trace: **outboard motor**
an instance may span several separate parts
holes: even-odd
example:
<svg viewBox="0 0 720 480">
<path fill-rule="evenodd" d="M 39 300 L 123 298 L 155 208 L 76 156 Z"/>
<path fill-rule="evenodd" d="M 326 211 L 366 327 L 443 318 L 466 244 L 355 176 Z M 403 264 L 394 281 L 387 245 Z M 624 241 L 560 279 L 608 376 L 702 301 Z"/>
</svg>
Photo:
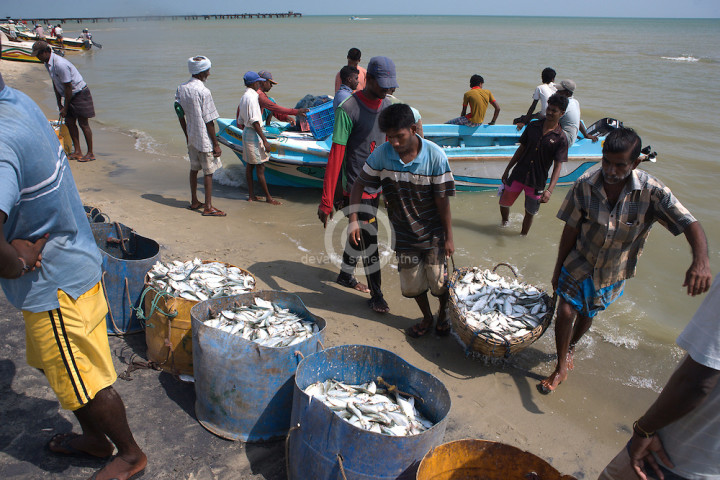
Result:
<svg viewBox="0 0 720 480">
<path fill-rule="evenodd" d="M 605 136 L 615 129 L 622 127 L 623 123 L 616 119 L 607 117 L 597 121 L 590 126 L 586 130 L 588 134 L 600 136 L 600 137 Z"/>
</svg>

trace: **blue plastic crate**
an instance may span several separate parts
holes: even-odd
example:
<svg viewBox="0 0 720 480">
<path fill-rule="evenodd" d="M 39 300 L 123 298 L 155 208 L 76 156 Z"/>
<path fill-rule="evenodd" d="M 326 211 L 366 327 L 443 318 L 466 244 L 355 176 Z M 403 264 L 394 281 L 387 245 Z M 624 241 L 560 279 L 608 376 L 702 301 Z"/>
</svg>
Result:
<svg viewBox="0 0 720 480">
<path fill-rule="evenodd" d="M 307 120 L 308 120 L 311 132 L 316 139 L 320 140 L 324 139 L 333 133 L 335 116 L 334 115 L 333 102 L 329 101 L 319 106 L 311 108 L 306 114 Z"/>
</svg>

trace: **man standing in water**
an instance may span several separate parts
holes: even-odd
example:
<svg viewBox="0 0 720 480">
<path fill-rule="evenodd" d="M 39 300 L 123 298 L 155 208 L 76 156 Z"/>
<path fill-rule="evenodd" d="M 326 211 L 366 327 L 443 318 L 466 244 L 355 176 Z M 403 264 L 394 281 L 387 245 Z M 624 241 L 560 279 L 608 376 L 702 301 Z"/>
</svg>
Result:
<svg viewBox="0 0 720 480">
<path fill-rule="evenodd" d="M 265 168 L 263 164 L 269 159 L 270 146 L 262 128 L 262 112 L 260 107 L 258 91 L 266 80 L 253 71 L 247 71 L 243 78 L 246 90 L 239 102 L 236 120 L 238 128 L 243 129 L 243 159 L 246 164 L 246 180 L 248 188 L 248 201 L 258 201 L 258 197 L 254 193 L 253 171 L 257 172 L 258 181 L 266 197 L 266 202 L 276 206 L 282 204 L 270 195 L 264 175 Z"/>
<path fill-rule="evenodd" d="M 540 203 L 548 203 L 558 180 L 563 163 L 567 161 L 567 140 L 558 122 L 567 107 L 567 97 L 554 95 L 548 101 L 546 118 L 528 124 L 519 141 L 520 144 L 502 176 L 503 190 L 499 203 L 503 227 L 508 225 L 510 208 L 521 192 L 525 192 L 525 214 L 520 235 L 527 235 L 534 217 L 539 211 Z M 549 170 L 554 165 L 550 184 L 546 187 Z"/>
<path fill-rule="evenodd" d="M 392 60 L 386 57 L 373 57 L 368 64 L 366 88 L 356 92 L 342 103 L 336 111 L 332 145 L 324 178 L 322 199 L 318 209 L 318 216 L 325 227 L 335 205 L 336 188 L 341 188 L 343 193 L 341 207 L 348 206 L 350 192 L 368 157 L 376 147 L 385 142 L 385 134 L 379 129 L 378 118 L 381 112 L 392 103 L 390 99 L 386 98 L 389 91 L 397 86 L 395 65 Z M 381 278 L 377 238 L 377 224 L 376 213 L 380 189 L 367 187 L 362 195 L 362 202 L 365 207 L 359 216 L 359 220 L 364 223 L 361 253 L 369 286 L 359 283 L 354 274 L 357 258 L 350 243 L 346 241 L 340 273 L 336 281 L 340 285 L 370 294 L 369 306 L 377 313 L 387 313 L 389 309 L 381 290 Z M 341 169 L 343 173 L 342 182 L 338 186 Z"/>
<path fill-rule="evenodd" d="M 64 117 L 72 140 L 74 150 L 67 158 L 85 162 L 95 160 L 93 149 L 93 140 L 92 131 L 89 124 L 89 118 L 95 117 L 94 105 L 90 90 L 83 78 L 73 64 L 64 58 L 57 55 L 53 52 L 49 44 L 44 41 L 38 41 L 33 44 L 32 54 L 44 63 L 52 81 L 59 111 L 60 117 Z M 78 124 L 82 130 L 87 144 L 87 153 L 83 156 L 81 151 L 79 135 Z"/>
<path fill-rule="evenodd" d="M 214 120 L 219 117 L 210 90 L 204 85 L 210 74 L 211 62 L 207 57 L 197 56 L 188 59 L 188 68 L 192 78 L 177 88 L 175 99 L 175 106 L 179 121 L 185 135 L 190 159 L 190 172 L 189 179 L 191 191 L 191 204 L 187 207 L 190 211 L 203 209 L 202 215 L 219 217 L 226 216 L 224 212 L 212 206 L 212 176 L 222 165 L 220 158 L 221 150 L 215 132 Z M 197 196 L 197 178 L 201 168 L 204 176 L 205 203 L 200 202 Z"/>
<path fill-rule="evenodd" d="M 451 329 L 447 316 L 448 289 L 446 283 L 446 257 L 453 254 L 454 248 L 449 197 L 455 194 L 454 180 L 446 154 L 439 146 L 418 136 L 415 117 L 411 107 L 405 104 L 394 104 L 382 111 L 379 118 L 379 129 L 387 135 L 388 141 L 381 145 L 371 154 L 356 180 L 351 193 L 350 222 L 348 233 L 350 241 L 358 246 L 363 235 L 358 223 L 358 214 L 354 210 L 361 202 L 363 192 L 366 187 L 383 188 L 395 237 L 394 247 L 398 260 L 401 291 L 404 297 L 415 299 L 423 316 L 421 322 L 406 329 L 406 335 L 415 338 L 423 336 L 430 332 L 434 320 L 427 294 L 428 289 L 439 301 L 436 334 L 442 336 L 449 334 Z"/>
<path fill-rule="evenodd" d="M 80 425 L 83 434 L 69 433 L 55 434 L 46 447 L 56 455 L 81 456 L 98 459 L 109 457 L 117 446 L 118 454 L 93 477 L 101 480 L 130 478 L 145 468 L 148 460 L 135 441 L 129 427 L 123 402 L 112 386 L 116 379 L 107 334 L 105 318 L 108 310 L 101 282 L 101 257 L 92 235 L 66 156 L 44 114 L 28 96 L 5 85 L 0 75 L 0 192 L 0 283 L 7 298 L 24 316 L 28 364 L 42 371 L 64 409 L 72 411 Z"/>
<path fill-rule="evenodd" d="M 684 285 L 689 295 L 700 295 L 710 288 L 711 278 L 706 237 L 700 224 L 662 182 L 645 172 L 636 168 L 641 161 L 641 139 L 631 128 L 619 128 L 608 134 L 603 146 L 602 168 L 583 175 L 569 191 L 558 213 L 558 218 L 566 222 L 560 241 L 557 260 L 551 283 L 559 298 L 555 330 L 558 363 L 553 373 L 537 385 L 541 392 L 549 393 L 567 378 L 568 371 L 574 368 L 573 357 L 575 346 L 589 328 L 595 315 L 605 309 L 622 295 L 625 281 L 635 275 L 636 265 L 652 225 L 657 221 L 675 235 L 684 233 L 691 247 L 693 260 L 685 276 Z"/>
</svg>

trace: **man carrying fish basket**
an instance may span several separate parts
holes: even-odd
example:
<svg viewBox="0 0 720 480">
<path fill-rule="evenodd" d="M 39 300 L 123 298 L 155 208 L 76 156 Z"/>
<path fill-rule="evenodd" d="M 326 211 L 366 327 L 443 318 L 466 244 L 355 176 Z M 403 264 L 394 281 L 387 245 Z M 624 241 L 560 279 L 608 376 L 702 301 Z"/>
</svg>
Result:
<svg viewBox="0 0 720 480">
<path fill-rule="evenodd" d="M 454 180 L 447 157 L 441 148 L 417 135 L 417 128 L 412 110 L 407 104 L 394 104 L 382 111 L 378 121 L 379 128 L 387 137 L 387 142 L 377 148 L 368 158 L 358 176 L 351 192 L 350 211 L 349 241 L 357 246 L 361 241 L 361 233 L 358 221 L 358 210 L 365 187 L 382 188 L 386 200 L 395 238 L 394 247 L 398 259 L 402 296 L 415 299 L 423 315 L 422 321 L 406 330 L 407 335 L 414 338 L 426 335 L 433 326 L 433 317 L 427 295 L 428 290 L 439 299 L 439 311 L 435 330 L 438 335 L 446 335 L 451 331 L 446 311 L 449 295 L 446 283 L 446 258 L 454 252 L 449 196 L 453 196 L 455 192 Z"/>
<path fill-rule="evenodd" d="M 611 132 L 604 142 L 601 168 L 581 176 L 568 193 L 557 216 L 566 223 L 560 240 L 558 256 L 552 279 L 553 289 L 557 291 L 559 299 L 555 330 L 558 360 L 554 372 L 537 386 L 542 393 L 553 392 L 567 377 L 568 371 L 573 369 L 573 356 L 575 346 L 589 328 L 595 315 L 605 309 L 622 295 L 625 280 L 634 276 L 637 262 L 652 225 L 657 221 L 675 235 L 684 233 L 691 247 L 693 260 L 685 276 L 684 285 L 689 295 L 698 295 L 707 291 L 711 283 L 707 241 L 701 225 L 662 182 L 645 172 L 636 168 L 641 161 L 641 139 L 631 128 L 620 128 Z"/>
</svg>

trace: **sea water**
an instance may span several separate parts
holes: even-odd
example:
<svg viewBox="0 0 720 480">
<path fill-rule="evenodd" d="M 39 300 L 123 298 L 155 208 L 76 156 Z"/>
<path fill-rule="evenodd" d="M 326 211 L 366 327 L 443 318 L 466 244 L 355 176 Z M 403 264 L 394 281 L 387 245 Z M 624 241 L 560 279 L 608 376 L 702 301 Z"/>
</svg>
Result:
<svg viewBox="0 0 720 480">
<path fill-rule="evenodd" d="M 92 89 L 98 121 L 134 136 L 137 149 L 177 159 L 177 169 L 188 168 L 184 139 L 172 107 L 175 87 L 188 79 L 186 61 L 189 56 L 206 55 L 213 62 L 208 84 L 221 117 L 233 117 L 244 88 L 241 77 L 246 70 L 270 70 L 278 83 L 270 94 L 282 105 L 291 107 L 306 94 L 332 94 L 335 73 L 345 64 L 346 51 L 353 46 L 362 50 L 364 66 L 373 55 L 387 55 L 396 62 L 399 86 L 395 96 L 421 110 L 424 123 L 440 123 L 459 115 L 471 74 L 482 74 L 502 109 L 497 123 L 506 123 L 526 112 L 542 69 L 549 65 L 558 71 L 557 80 L 573 78 L 586 126 L 603 117 L 615 117 L 632 127 L 658 152 L 658 163 L 640 166 L 664 181 L 701 222 L 709 238 L 712 271 L 717 273 L 720 233 L 717 187 L 720 175 L 717 109 L 720 103 L 720 21 L 714 20 L 387 16 L 359 22 L 343 17 L 314 17 L 272 19 L 119 22 L 91 24 L 93 35 L 105 48 L 70 57 Z M 681 286 L 692 256 L 684 236 L 674 237 L 657 224 L 650 236 L 635 278 L 626 283 L 626 294 L 605 313 L 600 315 L 578 351 L 580 356 L 599 360 L 583 367 L 602 371 L 610 365 L 619 383 L 658 390 L 682 353 L 673 342 L 701 301 L 687 296 Z M 549 286 L 563 224 L 554 217 L 567 189 L 558 188 L 548 205 L 543 205 L 528 238 L 519 238 L 523 202 L 512 208 L 510 227 L 501 229 L 495 193 L 459 193 L 452 203 L 457 264 L 490 267 L 502 261 L 514 264 L 526 280 Z M 281 208 L 291 210 L 298 222 L 284 227 L 277 238 L 297 245 L 299 259 L 321 232 L 314 226 L 319 190 L 294 192 Z M 216 181 L 242 187 L 243 169 L 232 153 L 224 147 L 224 169 L 215 175 Z M 544 338 L 545 347 L 552 350 L 552 339 Z M 67 24 L 66 32 L 72 37 L 74 24 Z M 282 197 L 282 188 L 270 188 Z"/>
</svg>

